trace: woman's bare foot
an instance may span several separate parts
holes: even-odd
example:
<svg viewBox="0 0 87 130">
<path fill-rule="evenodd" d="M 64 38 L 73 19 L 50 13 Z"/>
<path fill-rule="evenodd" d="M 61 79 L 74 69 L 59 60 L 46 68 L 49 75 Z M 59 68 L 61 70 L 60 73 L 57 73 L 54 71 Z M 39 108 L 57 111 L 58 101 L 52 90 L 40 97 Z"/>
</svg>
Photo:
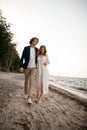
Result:
<svg viewBox="0 0 87 130">
<path fill-rule="evenodd" d="M 40 97 L 38 98 L 38 102 L 40 105 L 42 98 L 42 94 L 40 94 Z"/>
<path fill-rule="evenodd" d="M 41 92 L 39 92 L 41 91 L 37 92 L 37 97 L 39 100 L 41 93 Z"/>
<path fill-rule="evenodd" d="M 42 103 L 41 102 L 41 96 L 38 100 L 38 104 Z"/>
</svg>

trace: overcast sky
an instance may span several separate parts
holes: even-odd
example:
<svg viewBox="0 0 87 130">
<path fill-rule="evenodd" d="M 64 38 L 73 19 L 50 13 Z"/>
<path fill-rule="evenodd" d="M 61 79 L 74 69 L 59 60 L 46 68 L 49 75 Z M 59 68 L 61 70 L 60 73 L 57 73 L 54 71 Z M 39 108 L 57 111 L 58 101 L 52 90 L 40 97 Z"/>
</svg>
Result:
<svg viewBox="0 0 87 130">
<path fill-rule="evenodd" d="M 14 34 L 14 41 L 18 43 L 17 48 L 19 55 L 21 56 L 23 48 L 28 45 L 29 45 L 28 40 L 35 36 L 38 37 L 40 42 L 37 46 L 38 47 L 43 44 L 46 45 L 48 51 L 48 55 L 50 60 L 49 70 L 50 74 L 52 74 L 60 76 L 64 76 L 83 77 L 87 77 L 87 0 L 0 0 L 0 8 L 2 11 L 5 18 L 6 16 L 7 22 L 11 22 L 11 30 Z"/>
</svg>

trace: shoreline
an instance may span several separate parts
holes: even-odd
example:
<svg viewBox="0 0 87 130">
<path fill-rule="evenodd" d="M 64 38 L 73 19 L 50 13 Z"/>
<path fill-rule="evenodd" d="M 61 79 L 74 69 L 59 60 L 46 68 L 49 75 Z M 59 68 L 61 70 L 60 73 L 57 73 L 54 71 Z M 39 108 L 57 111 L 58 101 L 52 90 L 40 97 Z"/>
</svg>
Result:
<svg viewBox="0 0 87 130">
<path fill-rule="evenodd" d="M 49 84 L 55 87 L 62 89 L 71 93 L 72 94 L 74 94 L 82 98 L 87 99 L 87 93 L 84 92 L 77 89 L 67 87 L 67 88 L 63 86 L 57 85 L 58 84 L 51 82 L 53 81 L 49 81 Z"/>
<path fill-rule="evenodd" d="M 71 98 L 69 99 L 75 100 L 79 103 L 85 105 L 87 108 L 87 99 L 76 94 L 71 92 L 71 91 L 66 90 L 62 88 L 55 86 L 51 84 L 49 86 L 50 90 L 54 91 L 55 92 L 60 94 L 66 98 Z"/>
</svg>

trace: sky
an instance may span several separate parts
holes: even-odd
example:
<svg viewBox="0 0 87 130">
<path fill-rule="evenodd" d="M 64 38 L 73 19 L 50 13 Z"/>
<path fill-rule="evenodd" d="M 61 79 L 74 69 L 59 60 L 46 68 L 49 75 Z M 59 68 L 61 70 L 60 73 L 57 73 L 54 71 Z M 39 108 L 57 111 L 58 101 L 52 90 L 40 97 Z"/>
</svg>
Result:
<svg viewBox="0 0 87 130">
<path fill-rule="evenodd" d="M 14 34 L 13 41 L 17 43 L 17 49 L 20 56 L 20 58 L 24 47 L 29 45 L 29 40 L 33 37 L 37 37 L 39 38 L 39 42 L 37 46 L 39 49 L 40 45 L 44 45 L 46 46 L 50 62 L 50 64 L 48 67 L 50 76 L 51 75 L 63 76 L 72 77 L 87 77 L 87 0 L 0 0 L 0 8 L 2 11 L 3 15 L 7 20 L 7 22 L 11 24 L 11 32 Z"/>
</svg>

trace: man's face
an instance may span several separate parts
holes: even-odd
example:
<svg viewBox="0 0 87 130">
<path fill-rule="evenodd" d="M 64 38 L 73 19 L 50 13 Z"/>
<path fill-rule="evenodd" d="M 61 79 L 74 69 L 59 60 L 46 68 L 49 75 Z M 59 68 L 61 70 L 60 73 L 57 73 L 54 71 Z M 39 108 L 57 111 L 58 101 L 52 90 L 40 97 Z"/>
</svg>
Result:
<svg viewBox="0 0 87 130">
<path fill-rule="evenodd" d="M 36 40 L 35 38 L 32 42 L 32 45 L 35 46 L 36 46 L 36 45 L 38 42 L 37 38 Z"/>
</svg>

